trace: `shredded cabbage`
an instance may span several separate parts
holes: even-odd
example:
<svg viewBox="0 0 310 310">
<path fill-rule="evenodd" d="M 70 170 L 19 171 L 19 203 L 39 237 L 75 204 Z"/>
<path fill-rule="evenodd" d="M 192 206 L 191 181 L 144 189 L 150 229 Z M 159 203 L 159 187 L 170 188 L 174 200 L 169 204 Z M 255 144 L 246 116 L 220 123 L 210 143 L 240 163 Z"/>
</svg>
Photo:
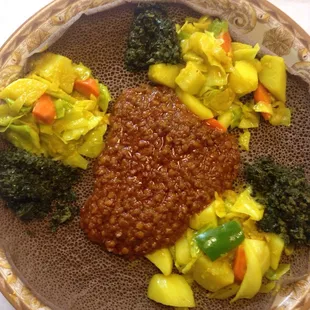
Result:
<svg viewBox="0 0 310 310">
<path fill-rule="evenodd" d="M 240 129 L 257 128 L 259 125 L 260 117 L 259 119 L 259 114 L 253 110 L 253 105 L 250 103 L 246 104 L 245 103 L 242 107 L 242 116 L 238 126 Z"/>
<path fill-rule="evenodd" d="M 270 281 L 270 282 L 266 284 L 262 284 L 260 289 L 259 292 L 260 293 L 265 293 L 265 294 L 269 293 L 275 289 L 276 287 L 276 281 Z"/>
<path fill-rule="evenodd" d="M 13 113 L 9 105 L 7 104 L 0 104 L 0 133 L 1 133 L 5 132 L 10 125 L 16 120 L 24 116 L 24 114 L 19 115 L 15 115 L 15 113 Z"/>
<path fill-rule="evenodd" d="M 265 276 L 266 276 L 266 278 L 272 281 L 278 280 L 285 274 L 290 270 L 290 264 L 279 264 L 279 266 L 277 270 L 273 270 L 272 268 L 269 269 Z"/>
<path fill-rule="evenodd" d="M 105 134 L 109 121 L 106 113 L 111 97 L 107 87 L 103 84 L 99 84 L 100 95 L 97 99 L 93 94 L 88 99 L 73 89 L 75 80 L 92 78 L 90 69 L 81 64 L 72 64 L 71 60 L 63 56 L 50 53 L 42 54 L 32 65 L 33 69 L 27 76 L 12 83 L 0 92 L 0 96 L 6 103 L 0 105 L 0 132 L 4 133 L 4 137 L 16 146 L 30 152 L 51 157 L 56 160 L 60 160 L 67 165 L 86 169 L 88 162 L 84 157 L 95 158 L 101 153 L 104 147 L 103 135 Z M 56 118 L 51 125 L 40 123 L 33 117 L 31 113 L 36 101 L 44 94 L 50 95 L 56 110 Z"/>
<path fill-rule="evenodd" d="M 265 113 L 267 113 L 271 115 L 273 114 L 273 110 L 271 105 L 269 104 L 265 104 L 267 103 L 261 101 L 257 103 L 253 106 L 253 110 L 256 112 Z"/>
<path fill-rule="evenodd" d="M 40 143 L 39 132 L 37 127 L 32 125 L 15 125 L 11 124 L 7 129 L 5 133 L 5 136 L 7 140 L 8 140 L 14 145 L 19 148 L 25 149 L 26 151 L 34 153 L 39 155 L 39 154 L 43 153 Z"/>
<path fill-rule="evenodd" d="M 208 298 L 215 299 L 220 299 L 220 300 L 229 298 L 235 295 L 238 291 L 240 287 L 238 284 L 234 283 L 232 284 L 227 286 L 215 292 L 207 294 Z"/>
<path fill-rule="evenodd" d="M 234 61 L 245 60 L 254 60 L 258 53 L 260 49 L 259 44 L 257 44 L 253 47 L 250 45 L 234 42 L 232 44 L 233 55 L 233 59 Z"/>
<path fill-rule="evenodd" d="M 211 109 L 215 114 L 220 114 L 224 113 L 224 111 L 228 110 L 232 104 L 234 100 L 235 96 L 234 92 L 229 88 L 228 88 L 224 90 L 223 91 L 215 89 L 206 92 L 203 96 L 203 101 L 204 105 Z"/>
<path fill-rule="evenodd" d="M 243 191 L 238 197 L 237 200 L 233 206 L 231 210 L 233 212 L 242 213 L 250 216 L 250 218 L 256 221 L 258 221 L 262 219 L 264 212 L 264 208 L 262 205 L 255 201 L 255 200 L 251 195 L 252 191 L 250 187 L 249 187 Z"/>
<path fill-rule="evenodd" d="M 286 126 L 290 126 L 291 124 L 291 111 L 290 109 L 286 107 L 284 103 L 280 101 L 276 101 L 276 102 L 272 104 L 273 112 L 273 114 L 269 121 L 271 125 L 277 126 L 281 125 Z"/>
<path fill-rule="evenodd" d="M 248 130 L 245 129 L 243 133 L 239 135 L 239 140 L 238 138 L 239 146 L 240 146 L 242 150 L 249 151 L 249 147 L 251 134 Z"/>
</svg>

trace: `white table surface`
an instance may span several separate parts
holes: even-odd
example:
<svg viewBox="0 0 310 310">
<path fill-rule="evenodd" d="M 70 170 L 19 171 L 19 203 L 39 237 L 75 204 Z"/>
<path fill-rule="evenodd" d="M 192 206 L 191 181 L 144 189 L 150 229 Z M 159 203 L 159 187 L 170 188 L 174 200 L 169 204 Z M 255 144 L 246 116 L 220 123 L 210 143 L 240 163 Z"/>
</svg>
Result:
<svg viewBox="0 0 310 310">
<path fill-rule="evenodd" d="M 4 43 L 13 32 L 25 21 L 37 11 L 52 1 L 53 0 L 12 0 L 8 1 L 0 0 L 2 1 L 0 13 L 0 47 Z M 310 0 L 268 0 L 272 3 L 277 6 L 297 22 L 310 34 Z M 0 310 L 12 310 L 14 309 L 4 297 L 0 292 Z"/>
</svg>

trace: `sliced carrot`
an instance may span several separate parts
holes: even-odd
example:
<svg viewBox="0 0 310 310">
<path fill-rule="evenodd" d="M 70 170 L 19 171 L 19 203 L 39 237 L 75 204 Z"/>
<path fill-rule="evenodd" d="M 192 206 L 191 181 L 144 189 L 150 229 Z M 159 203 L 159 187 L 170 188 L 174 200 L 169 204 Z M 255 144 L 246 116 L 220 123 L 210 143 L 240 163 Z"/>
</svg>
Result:
<svg viewBox="0 0 310 310">
<path fill-rule="evenodd" d="M 224 41 L 221 46 L 224 50 L 227 54 L 228 53 L 231 51 L 231 44 L 232 40 L 230 35 L 228 31 L 227 32 L 223 32 L 220 36 L 220 38 Z"/>
<path fill-rule="evenodd" d="M 254 98 L 255 102 L 259 102 L 260 101 L 265 102 L 270 104 L 271 102 L 271 100 L 270 95 L 268 91 L 263 85 L 264 84 L 259 83 L 257 88 L 254 93 Z"/>
<path fill-rule="evenodd" d="M 89 98 L 91 94 L 92 94 L 97 97 L 99 96 L 100 92 L 98 84 L 95 79 L 91 78 L 89 78 L 85 80 L 79 80 L 79 79 L 75 81 L 74 86 L 75 90 L 76 90 L 80 93 L 88 98 Z"/>
<path fill-rule="evenodd" d="M 35 119 L 45 124 L 49 125 L 53 123 L 56 117 L 56 109 L 51 97 L 47 94 L 43 94 L 36 102 L 33 109 L 32 113 Z"/>
<path fill-rule="evenodd" d="M 244 247 L 241 243 L 241 245 L 239 245 L 236 251 L 236 253 L 233 268 L 235 279 L 238 282 L 242 282 L 246 272 L 247 267 L 246 262 L 246 257 Z"/>
<path fill-rule="evenodd" d="M 206 124 L 211 127 L 216 129 L 222 132 L 226 132 L 227 130 L 227 128 L 222 125 L 219 121 L 214 118 L 209 119 L 205 120 Z"/>
<path fill-rule="evenodd" d="M 255 102 L 259 102 L 260 101 L 265 103 L 266 105 L 270 105 L 271 103 L 270 93 L 268 91 L 261 83 L 259 83 L 257 88 L 254 93 L 254 98 Z M 271 117 L 270 113 L 262 112 L 261 114 L 265 120 L 269 120 Z"/>
</svg>

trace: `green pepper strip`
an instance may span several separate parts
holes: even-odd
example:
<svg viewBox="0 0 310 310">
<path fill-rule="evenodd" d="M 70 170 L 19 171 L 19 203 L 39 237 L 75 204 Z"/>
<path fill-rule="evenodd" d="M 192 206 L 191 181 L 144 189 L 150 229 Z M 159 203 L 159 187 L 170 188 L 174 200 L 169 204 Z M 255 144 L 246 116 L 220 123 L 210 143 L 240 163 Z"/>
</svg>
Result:
<svg viewBox="0 0 310 310">
<path fill-rule="evenodd" d="M 207 229 L 201 232 L 195 237 L 198 247 L 213 261 L 220 257 L 222 255 L 237 247 L 240 243 L 241 244 L 245 237 L 240 224 L 236 221 L 231 221 L 213 229 Z"/>
</svg>

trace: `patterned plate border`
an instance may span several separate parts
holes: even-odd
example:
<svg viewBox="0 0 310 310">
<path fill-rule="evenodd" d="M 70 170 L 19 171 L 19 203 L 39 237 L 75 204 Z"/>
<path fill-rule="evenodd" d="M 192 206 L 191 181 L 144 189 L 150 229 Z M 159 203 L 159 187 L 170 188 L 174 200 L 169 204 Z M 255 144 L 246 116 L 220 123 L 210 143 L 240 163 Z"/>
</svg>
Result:
<svg viewBox="0 0 310 310">
<path fill-rule="evenodd" d="M 298 74 L 310 84 L 310 36 L 295 22 L 279 9 L 265 0 L 171 0 L 173 1 L 163 0 L 159 2 L 167 2 L 182 3 L 203 14 L 218 16 L 229 21 L 231 31 L 235 37 L 250 43 L 259 43 L 264 51 L 284 57 L 288 70 L 294 74 Z M 16 30 L 0 49 L 0 89 L 23 74 L 23 65 L 28 57 L 45 49 L 59 38 L 69 26 L 77 20 L 83 13 L 90 14 L 109 9 L 127 2 L 148 2 L 149 0 L 55 0 L 35 14 Z M 4 249 L 0 248 L 0 290 L 17 310 L 46 310 L 50 309 L 42 304 L 20 280 L 14 273 L 7 259 Z M 271 309 L 286 310 L 303 310 L 310 309 L 310 273 L 307 277 L 282 288 L 276 297 Z"/>
</svg>

